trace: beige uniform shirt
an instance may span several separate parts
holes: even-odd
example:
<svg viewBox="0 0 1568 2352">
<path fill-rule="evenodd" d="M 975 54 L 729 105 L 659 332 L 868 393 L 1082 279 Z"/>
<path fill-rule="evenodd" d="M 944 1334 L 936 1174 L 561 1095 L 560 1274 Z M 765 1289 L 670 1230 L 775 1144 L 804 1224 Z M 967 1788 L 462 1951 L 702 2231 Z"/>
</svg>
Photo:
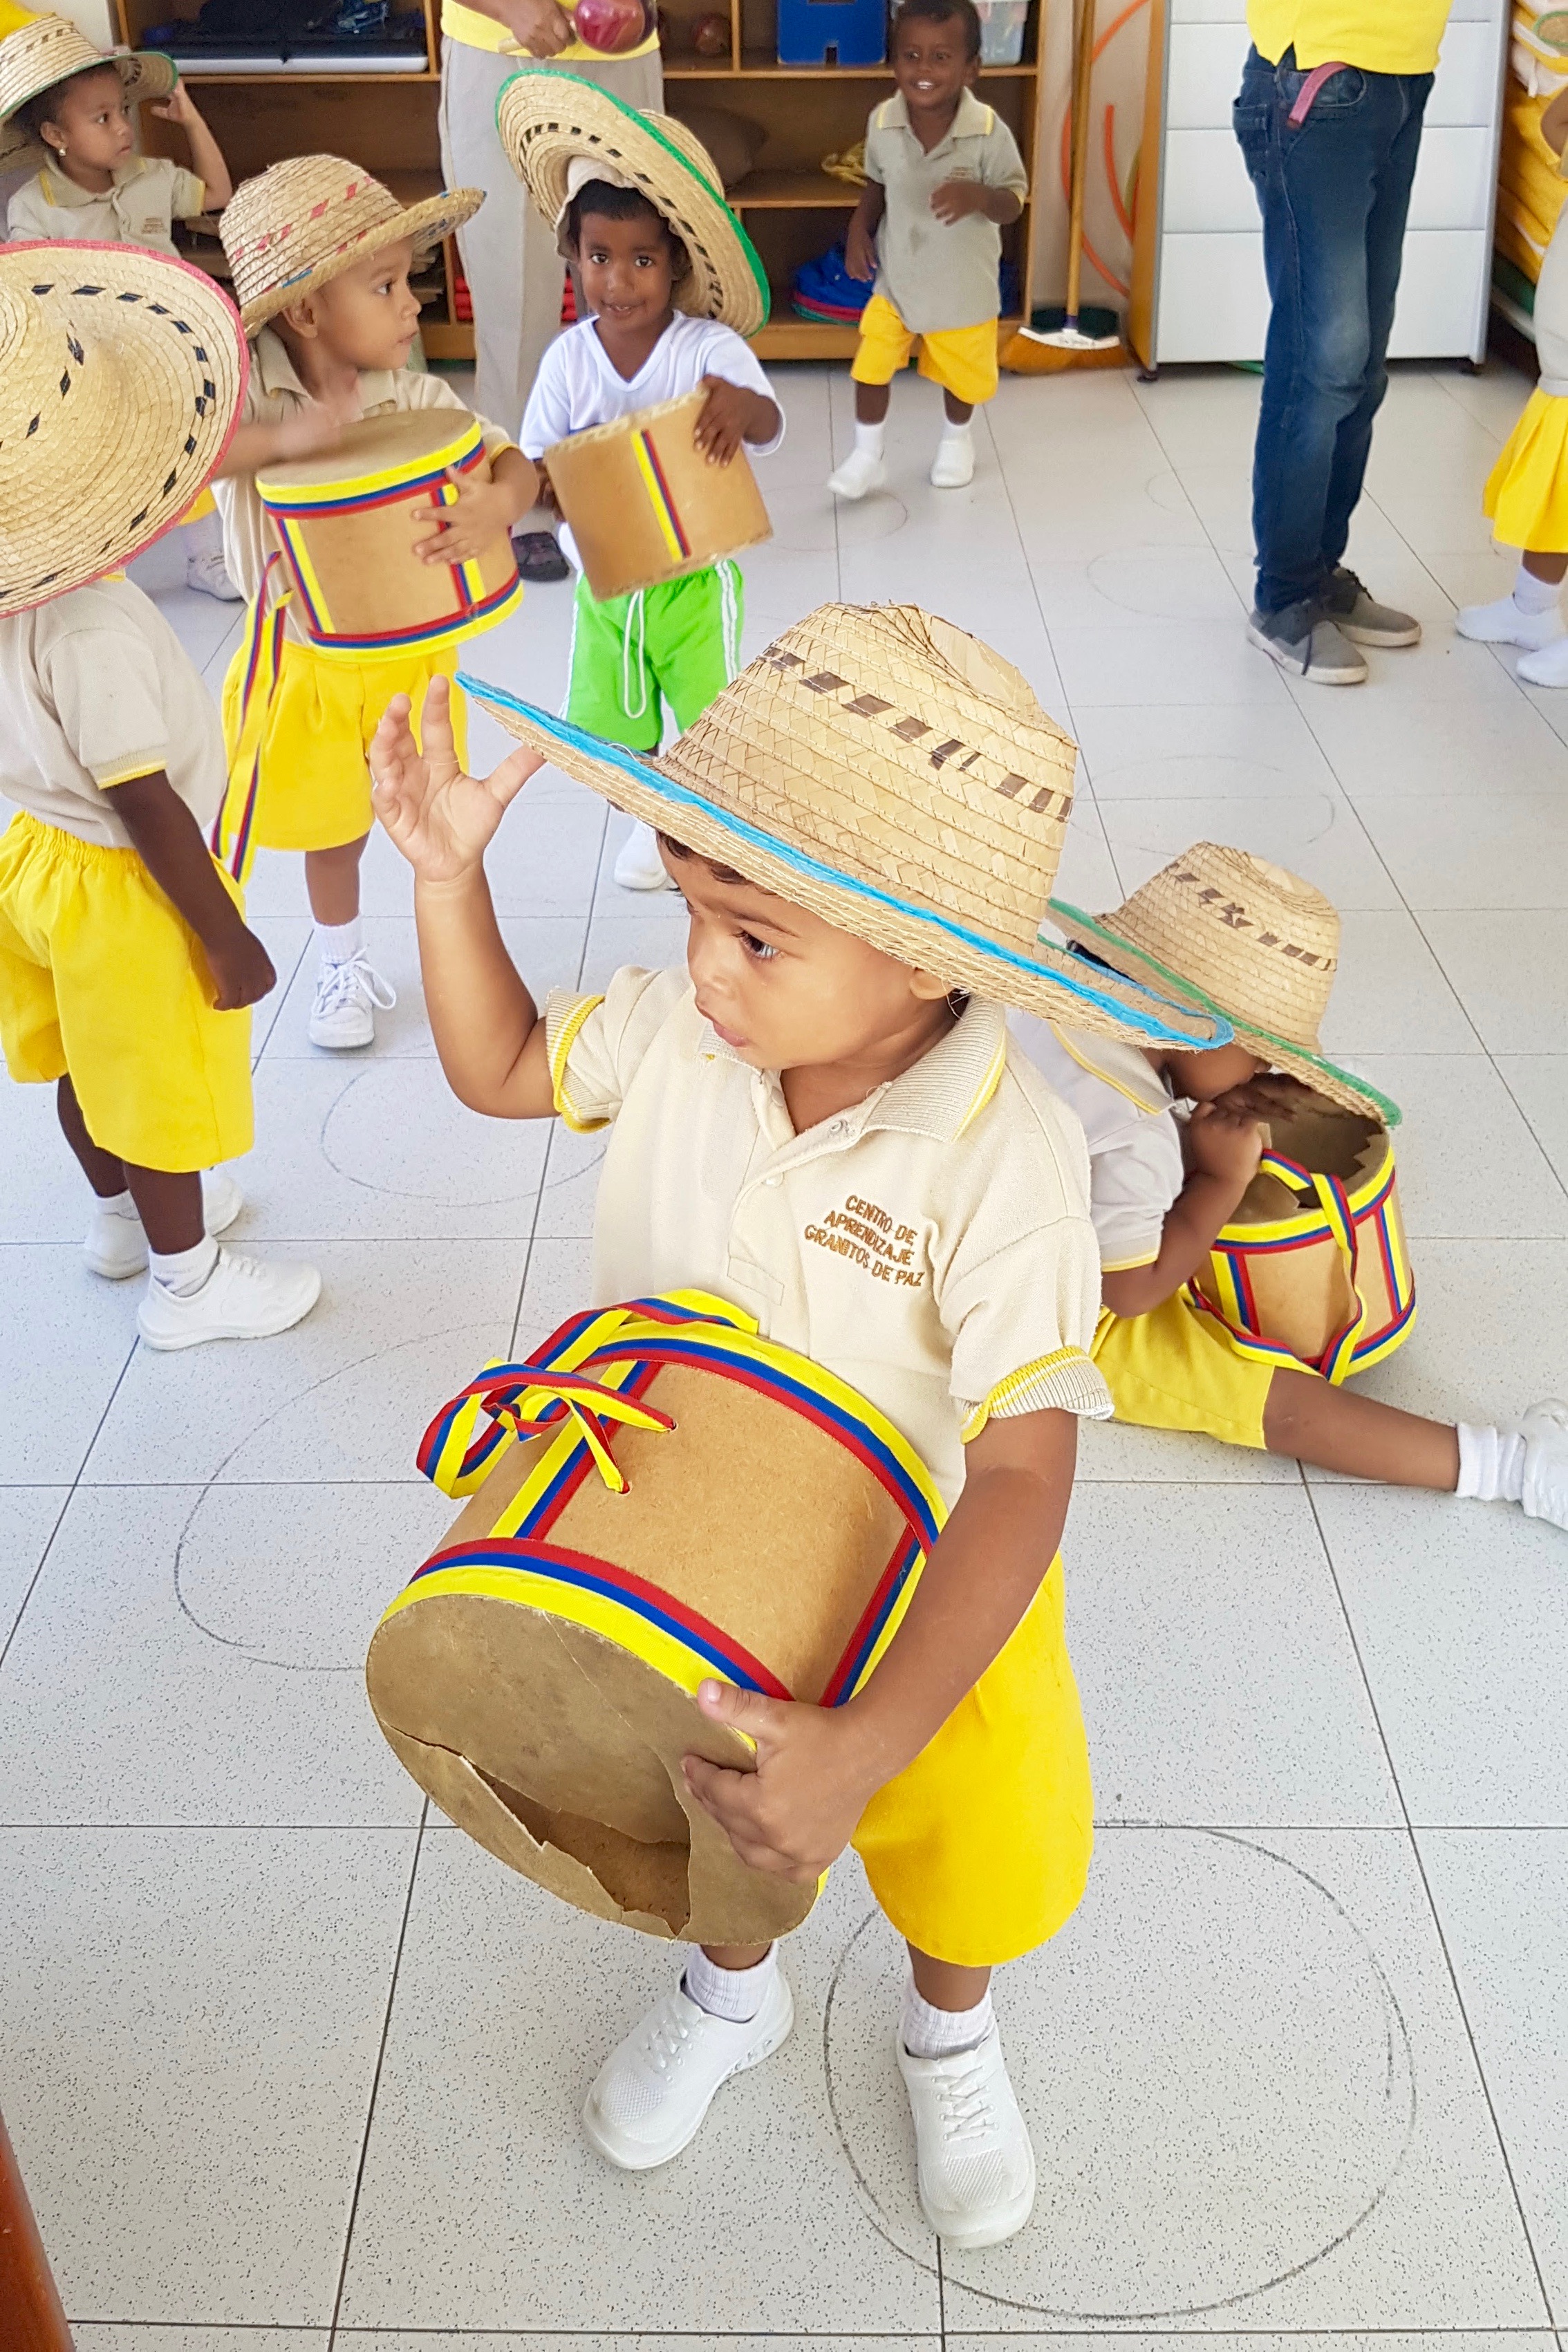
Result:
<svg viewBox="0 0 1568 2352">
<path fill-rule="evenodd" d="M 965 89 L 949 133 L 928 153 L 910 127 L 902 93 L 880 103 L 870 116 L 865 145 L 866 176 L 885 188 L 886 205 L 878 235 L 877 291 L 892 303 L 908 329 L 920 333 L 979 325 L 998 317 L 1001 230 L 995 223 L 977 214 L 946 224 L 931 210 L 931 193 L 949 179 L 963 178 L 1026 195 L 1028 180 L 1014 136 L 997 114 Z"/>
<path fill-rule="evenodd" d="M 226 563 L 231 578 L 251 603 L 258 593 L 267 557 L 278 548 L 252 476 L 215 480 L 211 486 L 223 520 Z M 310 400 L 278 332 L 264 327 L 250 343 L 251 368 L 241 423 L 281 424 Z M 432 374 L 402 370 L 361 372 L 362 413 L 365 416 L 441 408 L 466 414 L 465 404 L 444 380 Z M 491 458 L 514 444 L 511 436 L 480 417 L 485 449 Z M 298 642 L 308 642 L 290 609 L 287 621 L 287 633 Z"/>
<path fill-rule="evenodd" d="M 222 736 L 216 708 L 167 621 L 142 591 L 121 576 L 81 588 L 30 610 L 0 617 L 0 795 L 45 822 L 86 841 L 129 848 L 131 836 L 112 811 L 109 788 L 162 769 L 205 833 L 216 815 L 226 777 Z"/>
<path fill-rule="evenodd" d="M 1001 1010 L 978 1001 L 916 1066 L 841 1115 L 797 1136 L 776 1075 L 756 1072 L 729 1051 L 699 1013 L 685 972 L 620 971 L 603 998 L 556 992 L 546 1008 L 551 1066 L 558 1109 L 580 1131 L 614 1120 L 595 1213 L 592 1304 L 604 1304 L 689 1286 L 713 1292 L 754 1315 L 763 1334 L 818 1361 L 873 1402 L 920 1452 L 951 1505 L 963 1484 L 963 1444 L 989 1417 L 1057 1408 L 1100 1419 L 1111 1412 L 1110 1397 L 1089 1357 L 1100 1301 L 1100 1261 L 1088 1206 L 1089 1170 L 1082 1133 L 1025 1058 L 1010 1051 Z"/>
<path fill-rule="evenodd" d="M 202 179 L 165 158 L 137 156 L 116 173 L 113 188 L 101 196 L 89 193 L 55 169 L 47 165 L 11 196 L 7 215 L 8 239 L 129 243 L 175 257 L 171 221 L 195 216 L 205 209 L 205 193 Z"/>
</svg>

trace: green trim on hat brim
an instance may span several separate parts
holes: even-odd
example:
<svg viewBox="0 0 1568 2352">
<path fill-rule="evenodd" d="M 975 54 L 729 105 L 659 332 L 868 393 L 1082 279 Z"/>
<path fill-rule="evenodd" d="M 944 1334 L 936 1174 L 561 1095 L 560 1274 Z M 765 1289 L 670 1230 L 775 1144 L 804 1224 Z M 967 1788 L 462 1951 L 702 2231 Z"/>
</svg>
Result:
<svg viewBox="0 0 1568 2352">
<path fill-rule="evenodd" d="M 1169 969 L 1156 958 L 1068 901 L 1052 898 L 1047 909 L 1143 965 L 1165 985 L 1231 1027 L 1239 1042 L 1253 1039 L 1286 1058 L 1313 1069 L 1364 1100 L 1390 1129 L 1403 1122 L 1399 1106 L 1367 1081 L 1343 1070 L 1321 1055 L 1237 1017 L 1186 977 Z"/>
</svg>

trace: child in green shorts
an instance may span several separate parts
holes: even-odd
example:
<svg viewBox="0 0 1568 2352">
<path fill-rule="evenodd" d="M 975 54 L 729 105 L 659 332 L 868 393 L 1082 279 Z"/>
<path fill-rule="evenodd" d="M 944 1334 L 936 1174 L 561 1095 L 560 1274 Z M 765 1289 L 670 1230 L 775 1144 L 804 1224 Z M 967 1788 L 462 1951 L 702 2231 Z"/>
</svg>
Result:
<svg viewBox="0 0 1568 2352">
<path fill-rule="evenodd" d="M 779 447 L 784 419 L 763 372 L 736 327 L 752 331 L 763 321 L 750 246 L 723 203 L 713 166 L 681 125 L 679 149 L 666 141 L 667 118 L 642 114 L 585 84 L 581 87 L 583 151 L 572 153 L 571 106 L 560 94 L 569 77 L 555 69 L 545 76 L 519 74 L 502 99 L 501 131 L 538 202 L 541 156 L 528 102 L 532 80 L 548 84 L 541 98 L 563 141 L 557 222 L 563 256 L 574 263 L 590 315 L 558 337 L 546 352 L 521 422 L 521 446 L 535 462 L 560 439 L 707 386 L 696 439 L 713 463 L 729 464 L 743 444 L 763 455 Z M 565 715 L 574 724 L 637 752 L 658 748 L 665 708 L 683 732 L 738 671 L 743 591 L 738 565 L 727 559 L 629 595 L 597 601 L 579 570 Z M 639 824 L 616 862 L 616 879 L 626 887 L 665 888 L 668 878 L 650 828 Z M 647 154 L 634 186 L 620 181 L 585 143 L 605 109 L 616 110 L 618 152 Z M 575 545 L 563 524 L 561 544 L 575 562 Z M 704 248 L 698 267 L 682 232 Z"/>
</svg>

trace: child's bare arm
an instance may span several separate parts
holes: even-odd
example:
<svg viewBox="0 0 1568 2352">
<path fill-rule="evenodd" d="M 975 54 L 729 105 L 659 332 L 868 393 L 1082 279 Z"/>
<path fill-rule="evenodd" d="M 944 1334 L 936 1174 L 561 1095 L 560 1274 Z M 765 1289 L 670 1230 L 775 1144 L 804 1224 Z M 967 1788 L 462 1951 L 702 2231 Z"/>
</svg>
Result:
<svg viewBox="0 0 1568 2352">
<path fill-rule="evenodd" d="M 849 275 L 864 281 L 875 278 L 877 265 L 875 237 L 886 209 L 886 191 L 880 183 L 868 180 L 851 216 L 846 235 L 846 265 Z"/>
<path fill-rule="evenodd" d="M 543 1020 L 502 942 L 483 867 L 483 854 L 510 801 L 543 761 L 521 747 L 483 781 L 468 776 L 458 766 L 450 722 L 448 682 L 438 676 L 428 688 L 422 715 L 423 750 L 415 742 L 409 698 L 395 696 L 378 726 L 369 754 L 375 812 L 395 844 L 415 869 L 415 908 L 426 1007 L 443 1071 L 464 1105 L 487 1115 L 522 1118 L 554 1115 Z"/>
<path fill-rule="evenodd" d="M 1568 87 L 1555 96 L 1542 114 L 1540 126 L 1542 138 L 1548 146 L 1561 156 L 1568 138 Z"/>
<path fill-rule="evenodd" d="M 192 169 L 204 184 L 205 201 L 211 211 L 222 211 L 233 194 L 232 178 L 216 138 L 195 105 L 185 84 L 182 80 L 167 101 L 153 106 L 153 113 L 179 124 L 185 131 L 190 150 Z"/>
<path fill-rule="evenodd" d="M 1164 1220 L 1160 1253 L 1152 1264 L 1103 1275 L 1102 1301 L 1115 1315 L 1125 1318 L 1151 1312 L 1176 1291 L 1205 1262 L 1216 1236 L 1234 1213 L 1256 1172 L 1264 1147 L 1264 1133 L 1257 1119 L 1211 1102 L 1196 1108 L 1187 1128 L 1188 1178 Z"/>
<path fill-rule="evenodd" d="M 726 1684 L 703 1684 L 699 1703 L 710 1719 L 733 1725 L 757 1742 L 756 1772 L 733 1771 L 689 1757 L 684 1769 L 695 1795 L 726 1830 L 742 1860 L 800 1883 L 812 1883 L 844 1850 L 872 1795 L 915 1759 L 995 1658 L 1026 1612 L 1058 1550 L 1070 1494 L 1076 1455 L 1077 1419 L 1065 1412 L 1047 1411 L 990 1422 L 966 1449 L 965 1487 L 927 1563 L 903 1621 L 864 1691 L 839 1709 L 775 1701 Z"/>
<path fill-rule="evenodd" d="M 214 478 L 239 478 L 251 476 L 270 463 L 309 456 L 333 446 L 341 437 L 343 423 L 349 422 L 323 405 L 311 402 L 279 423 L 257 422 L 241 424 L 234 433 L 221 464 L 215 470 Z"/>
<path fill-rule="evenodd" d="M 259 1001 L 272 990 L 277 977 L 263 945 L 248 929 L 226 887 L 191 812 L 176 794 L 164 771 L 158 771 L 106 789 L 114 814 L 124 825 L 143 865 L 196 936 L 206 960 L 217 1010 L 236 1010 Z"/>
</svg>

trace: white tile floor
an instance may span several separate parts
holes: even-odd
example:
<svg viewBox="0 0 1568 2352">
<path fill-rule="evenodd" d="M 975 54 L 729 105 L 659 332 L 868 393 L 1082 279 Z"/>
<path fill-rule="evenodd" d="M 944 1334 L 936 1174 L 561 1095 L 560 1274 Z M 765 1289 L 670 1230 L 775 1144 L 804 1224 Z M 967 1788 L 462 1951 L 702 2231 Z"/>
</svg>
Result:
<svg viewBox="0 0 1568 2352">
<path fill-rule="evenodd" d="M 1313 1477 L 1196 1441 L 1091 1430 L 1071 1529 L 1071 1625 L 1096 1759 L 1101 1834 L 1088 1900 L 1055 1946 L 1006 1973 L 1000 2005 L 1042 2165 L 1036 2220 L 1009 2248 L 943 2263 L 920 2220 L 889 2038 L 899 1958 L 855 1866 L 843 1867 L 790 1952 L 802 2029 L 778 2061 L 733 2087 L 687 2158 L 640 2181 L 605 2170 L 577 2137 L 574 2109 L 603 2050 L 668 1975 L 668 1955 L 552 1905 L 423 1811 L 369 1721 L 357 1669 L 374 1615 L 447 1517 L 412 1465 L 426 1414 L 484 1359 L 582 1304 L 597 1147 L 480 1122 L 446 1095 L 424 1022 L 406 876 L 383 843 L 366 866 L 371 949 L 401 992 L 374 1056 L 344 1064 L 307 1045 L 308 931 L 297 865 L 263 859 L 252 899 L 282 978 L 258 1024 L 258 1116 L 244 1240 L 310 1250 L 327 1276 L 319 1312 L 267 1347 L 158 1360 L 135 1347 L 133 1301 L 81 1266 L 81 1191 L 39 1094 L 0 1093 L 0 2095 L 85 2352 L 468 2352 L 565 2332 L 584 2348 L 874 2343 L 1049 2336 L 1065 2352 L 1114 2331 L 1135 2352 L 1183 2333 L 1268 2352 L 1303 2334 L 1389 2352 L 1550 2352 L 1568 2303 L 1568 1539 L 1512 1516 Z M 1504 659 L 1453 637 L 1452 606 L 1508 583 L 1479 517 L 1479 488 L 1526 386 L 1497 364 L 1485 374 L 1403 370 L 1384 415 L 1351 557 L 1428 633 L 1352 695 L 1293 687 L 1242 641 L 1254 379 L 1221 372 L 1004 383 L 969 494 L 926 488 L 932 400 L 900 386 L 891 437 L 897 493 L 836 514 L 821 485 L 847 433 L 843 377 L 781 370 L 792 437 L 766 478 L 779 533 L 750 560 L 749 649 L 819 600 L 914 597 L 980 632 L 1021 666 L 1084 751 L 1063 891 L 1109 904 L 1203 833 L 1283 859 L 1325 887 L 1347 912 L 1331 1043 L 1409 1106 L 1400 1165 L 1424 1310 L 1416 1335 L 1370 1386 L 1444 1416 L 1506 1414 L 1568 1381 L 1568 696 L 1522 692 Z M 490 866 L 508 940 L 542 983 L 681 951 L 674 902 L 627 899 L 608 878 L 621 821 L 546 776 L 510 817 Z M 560 694 L 570 610 L 563 587 L 473 650 L 473 667 L 548 701 Z M 175 590 L 158 554 L 142 568 L 216 685 L 236 616 Z"/>
</svg>

